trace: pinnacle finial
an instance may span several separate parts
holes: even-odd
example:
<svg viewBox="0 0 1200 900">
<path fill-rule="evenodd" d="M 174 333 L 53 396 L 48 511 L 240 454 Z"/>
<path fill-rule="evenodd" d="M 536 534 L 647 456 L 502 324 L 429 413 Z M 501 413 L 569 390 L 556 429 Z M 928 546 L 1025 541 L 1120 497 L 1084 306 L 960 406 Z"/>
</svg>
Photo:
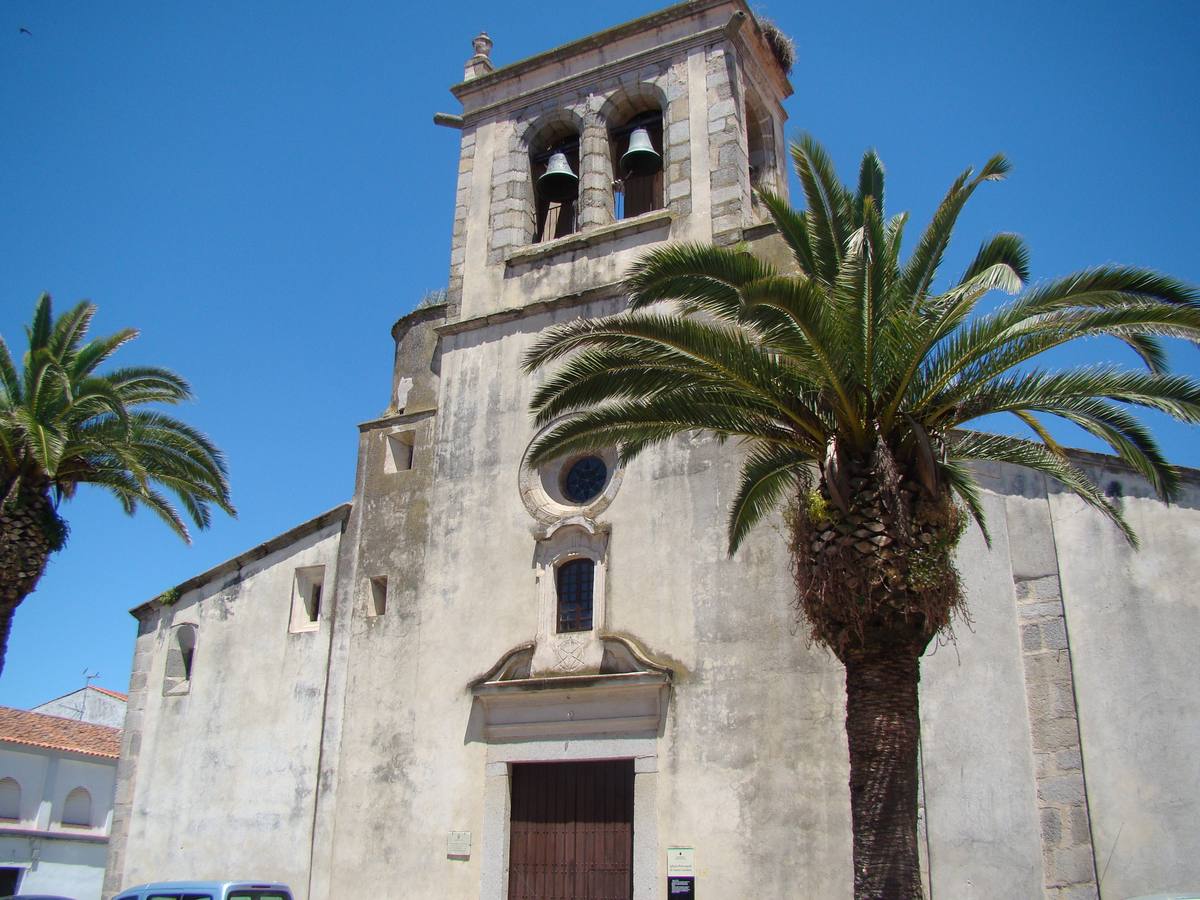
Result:
<svg viewBox="0 0 1200 900">
<path fill-rule="evenodd" d="M 473 54 L 466 64 L 464 74 L 466 81 L 493 71 L 494 67 L 490 59 L 490 52 L 493 46 L 493 41 L 486 32 L 481 32 L 472 40 Z"/>
</svg>

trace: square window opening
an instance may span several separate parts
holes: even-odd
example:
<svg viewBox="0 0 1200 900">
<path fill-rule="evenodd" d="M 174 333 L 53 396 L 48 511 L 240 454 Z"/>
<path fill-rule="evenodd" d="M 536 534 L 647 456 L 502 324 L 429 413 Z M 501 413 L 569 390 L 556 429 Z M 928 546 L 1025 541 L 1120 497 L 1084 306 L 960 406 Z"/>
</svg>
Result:
<svg viewBox="0 0 1200 900">
<path fill-rule="evenodd" d="M 376 617 L 384 615 L 386 611 L 387 599 L 388 580 L 386 576 L 376 576 L 370 579 L 367 612 L 368 617 Z"/>
<path fill-rule="evenodd" d="M 411 470 L 413 466 L 415 447 L 415 432 L 409 431 L 390 434 L 386 436 L 386 450 L 384 466 L 386 473 L 393 473 Z"/>
<path fill-rule="evenodd" d="M 294 632 L 315 630 L 319 624 L 321 609 L 325 566 L 313 566 L 296 569 L 295 573 L 292 604 L 291 626 L 290 630 Z"/>
</svg>

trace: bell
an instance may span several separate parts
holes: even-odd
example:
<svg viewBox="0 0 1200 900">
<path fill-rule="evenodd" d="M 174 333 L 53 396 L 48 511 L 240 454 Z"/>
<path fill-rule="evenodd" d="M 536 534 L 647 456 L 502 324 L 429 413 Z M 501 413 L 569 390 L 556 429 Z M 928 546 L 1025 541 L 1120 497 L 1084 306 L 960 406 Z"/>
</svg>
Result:
<svg viewBox="0 0 1200 900">
<path fill-rule="evenodd" d="M 565 154 L 560 151 L 552 154 L 548 162 L 546 170 L 538 179 L 537 188 L 540 196 L 552 202 L 564 202 L 576 199 L 578 192 L 578 177 L 571 169 Z"/>
<path fill-rule="evenodd" d="M 631 133 L 628 149 L 621 158 L 621 167 L 626 176 L 636 176 L 652 174 L 661 168 L 661 156 L 654 148 L 648 131 L 642 127 L 638 127 Z"/>
</svg>

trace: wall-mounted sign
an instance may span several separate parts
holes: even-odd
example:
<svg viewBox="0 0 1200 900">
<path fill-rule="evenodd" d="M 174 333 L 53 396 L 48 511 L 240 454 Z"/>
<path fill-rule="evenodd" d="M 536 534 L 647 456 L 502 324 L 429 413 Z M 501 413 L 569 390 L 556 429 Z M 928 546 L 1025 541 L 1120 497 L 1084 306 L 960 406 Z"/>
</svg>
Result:
<svg viewBox="0 0 1200 900">
<path fill-rule="evenodd" d="M 471 851 L 471 831 L 452 831 L 448 833 L 447 846 L 447 856 L 451 858 L 466 859 L 470 857 Z"/>
<path fill-rule="evenodd" d="M 695 871 L 694 848 L 688 847 L 669 847 L 667 851 L 667 893 L 669 900 L 695 900 Z"/>
<path fill-rule="evenodd" d="M 667 852 L 667 874 L 671 876 L 694 877 L 695 873 L 694 848 L 688 847 L 668 847 Z"/>
<path fill-rule="evenodd" d="M 695 879 L 692 877 L 682 877 L 668 876 L 668 897 L 672 900 L 692 900 L 696 897 L 695 890 Z"/>
</svg>

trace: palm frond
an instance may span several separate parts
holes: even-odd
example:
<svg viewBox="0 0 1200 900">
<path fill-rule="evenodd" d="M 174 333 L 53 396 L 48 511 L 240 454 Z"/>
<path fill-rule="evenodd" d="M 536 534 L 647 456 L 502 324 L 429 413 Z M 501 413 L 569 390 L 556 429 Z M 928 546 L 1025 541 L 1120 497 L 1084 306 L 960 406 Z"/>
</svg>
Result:
<svg viewBox="0 0 1200 900">
<path fill-rule="evenodd" d="M 818 277 L 818 268 L 807 216 L 791 207 L 783 197 L 768 190 L 758 189 L 758 195 L 767 207 L 770 214 L 781 235 L 790 248 L 801 274 L 809 278 Z"/>
<path fill-rule="evenodd" d="M 958 461 L 973 460 L 1011 463 L 1046 474 L 1108 517 L 1121 531 L 1130 545 L 1136 548 L 1139 542 L 1136 535 L 1119 511 L 1104 495 L 1098 486 L 1081 470 L 1040 444 L 1013 437 L 969 432 L 952 441 L 951 456 Z"/>
<path fill-rule="evenodd" d="M 757 446 L 748 453 L 742 467 L 739 486 L 729 513 L 727 531 L 730 557 L 734 555 L 750 531 L 776 507 L 789 490 L 795 490 L 806 465 L 812 461 L 812 456 L 798 453 L 786 447 Z"/>
</svg>

